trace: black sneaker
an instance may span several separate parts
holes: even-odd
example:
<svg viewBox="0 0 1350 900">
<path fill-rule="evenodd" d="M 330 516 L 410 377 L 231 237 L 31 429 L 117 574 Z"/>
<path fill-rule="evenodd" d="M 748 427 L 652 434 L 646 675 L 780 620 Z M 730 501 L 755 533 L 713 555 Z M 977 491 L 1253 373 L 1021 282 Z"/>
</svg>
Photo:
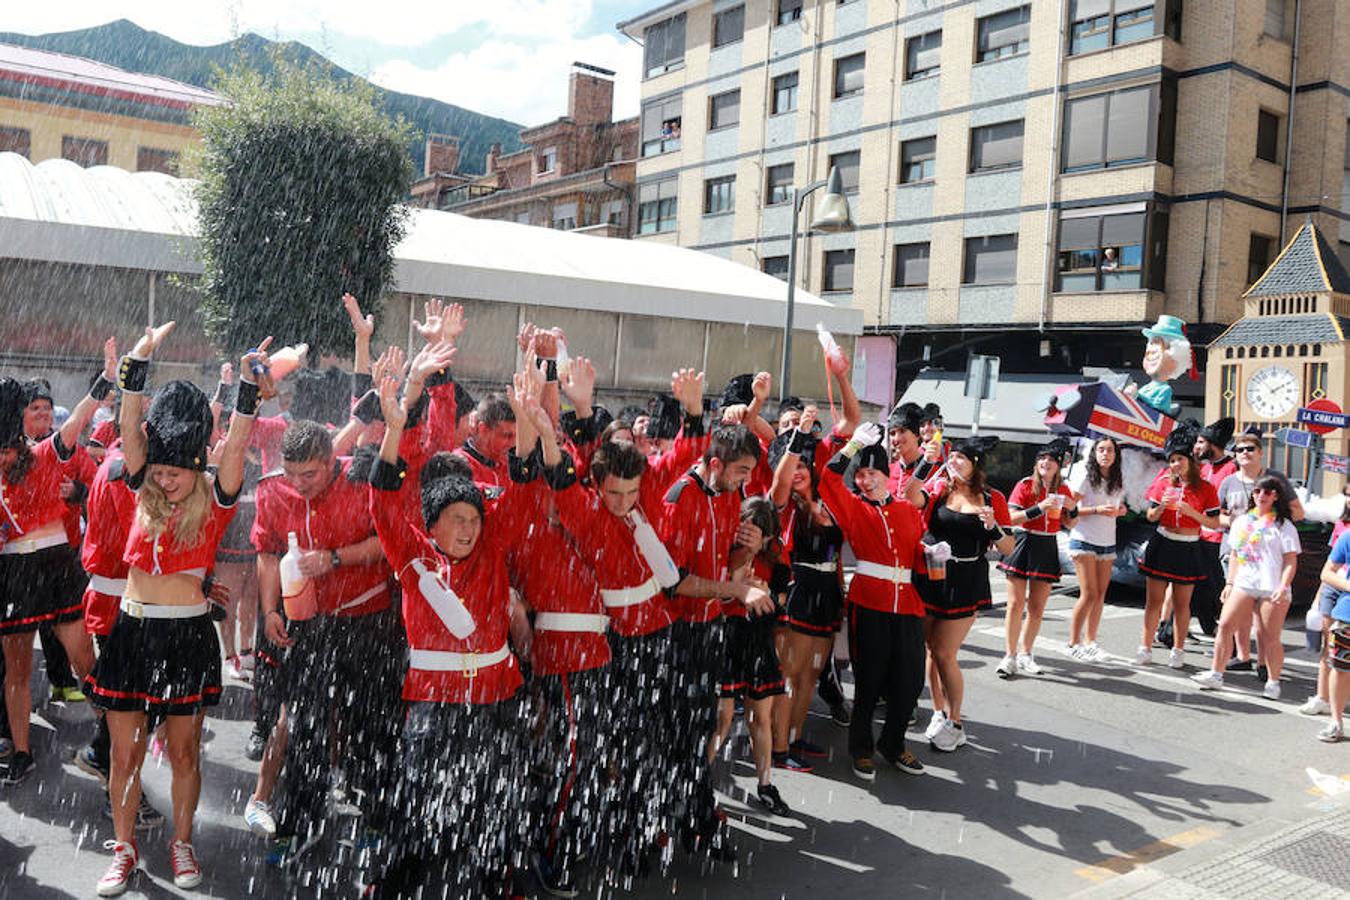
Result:
<svg viewBox="0 0 1350 900">
<path fill-rule="evenodd" d="M 15 751 L 10 758 L 8 767 L 2 783 L 8 785 L 16 785 L 25 780 L 35 770 L 35 764 L 31 753 L 20 751 Z"/>
<path fill-rule="evenodd" d="M 909 750 L 902 750 L 899 754 L 893 757 L 888 754 L 878 751 L 878 755 L 906 774 L 917 775 L 922 775 L 925 770 L 923 765 Z"/>
<path fill-rule="evenodd" d="M 86 746 L 74 754 L 74 763 L 78 769 L 99 779 L 105 787 L 108 783 L 110 771 L 109 763 L 104 760 L 100 760 L 91 746 Z"/>
<path fill-rule="evenodd" d="M 244 752 L 245 756 L 248 760 L 257 762 L 261 760 L 265 751 L 267 740 L 267 735 L 263 734 L 256 730 L 251 732 Z"/>
<path fill-rule="evenodd" d="M 837 725 L 844 727 L 848 727 L 851 723 L 851 709 L 846 701 L 841 701 L 830 705 L 831 720 Z"/>
<path fill-rule="evenodd" d="M 773 751 L 772 756 L 772 763 L 774 767 L 796 772 L 809 773 L 813 772 L 813 766 L 808 762 L 799 758 L 789 751 Z"/>
<path fill-rule="evenodd" d="M 760 784 L 757 790 L 757 798 L 760 804 L 773 814 L 786 817 L 791 815 L 791 809 L 782 798 L 775 786 L 771 784 Z"/>
<path fill-rule="evenodd" d="M 1235 660 L 1230 662 L 1226 667 L 1226 671 L 1243 671 L 1248 672 L 1253 671 L 1253 664 L 1251 658 L 1244 660 Z"/>
<path fill-rule="evenodd" d="M 872 782 L 875 778 L 875 765 L 872 758 L 868 756 L 854 758 L 852 765 L 852 769 L 855 776 L 864 781 Z"/>
<path fill-rule="evenodd" d="M 1257 666 L 1256 672 L 1257 674 L 1258 680 L 1264 683 L 1268 681 L 1268 668 L 1263 664 Z"/>
<path fill-rule="evenodd" d="M 566 898 L 575 898 L 579 892 L 576 887 L 564 873 L 555 870 L 552 863 L 544 854 L 536 853 L 532 859 L 534 873 L 540 885 L 547 894 L 553 897 Z"/>
<path fill-rule="evenodd" d="M 142 792 L 137 812 L 134 830 L 140 832 L 150 831 L 164 824 L 165 820 L 164 815 L 156 810 Z M 105 799 L 103 814 L 105 818 L 111 821 L 113 817 L 110 800 Z"/>
</svg>

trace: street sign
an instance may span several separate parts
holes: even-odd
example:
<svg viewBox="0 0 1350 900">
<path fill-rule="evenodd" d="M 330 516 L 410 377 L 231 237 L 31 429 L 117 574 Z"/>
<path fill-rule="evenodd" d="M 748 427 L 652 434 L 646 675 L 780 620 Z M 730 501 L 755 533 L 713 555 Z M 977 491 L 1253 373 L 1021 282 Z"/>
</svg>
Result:
<svg viewBox="0 0 1350 900">
<path fill-rule="evenodd" d="M 1280 442 L 1293 447 L 1308 448 L 1312 445 L 1313 432 L 1286 427 L 1278 430 L 1275 434 L 1275 439 Z"/>
<path fill-rule="evenodd" d="M 1346 427 L 1350 422 L 1350 417 L 1344 414 L 1338 404 L 1328 399 L 1316 399 L 1298 410 L 1297 421 L 1308 426 L 1308 430 L 1318 434 L 1327 434 L 1337 429 Z"/>
<path fill-rule="evenodd" d="M 978 400 L 994 399 L 999 376 L 1000 358 L 995 356 L 972 354 L 969 359 L 964 386 L 964 396 Z"/>
</svg>

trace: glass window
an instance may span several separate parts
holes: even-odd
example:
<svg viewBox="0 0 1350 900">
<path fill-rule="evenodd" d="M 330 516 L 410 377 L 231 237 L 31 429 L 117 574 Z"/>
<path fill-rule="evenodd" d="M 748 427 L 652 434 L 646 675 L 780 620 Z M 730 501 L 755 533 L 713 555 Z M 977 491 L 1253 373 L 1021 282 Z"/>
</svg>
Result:
<svg viewBox="0 0 1350 900">
<path fill-rule="evenodd" d="M 540 152 L 537 158 L 537 170 L 540 174 L 553 172 L 556 167 L 557 157 L 557 149 L 554 147 L 549 147 Z"/>
<path fill-rule="evenodd" d="M 1279 159 L 1279 143 L 1280 117 L 1273 113 L 1259 109 L 1256 148 L 1256 158 L 1273 163 L 1277 163 Z"/>
<path fill-rule="evenodd" d="M 1286 38 L 1287 7 L 1287 0 L 1266 0 L 1264 14 L 1263 31 L 1265 35 L 1281 39 Z"/>
<path fill-rule="evenodd" d="M 905 75 L 906 79 L 915 79 L 938 74 L 940 67 L 940 57 L 943 33 L 939 30 L 908 39 L 906 43 L 906 64 Z"/>
<path fill-rule="evenodd" d="M 1083 215 L 1080 210 L 1062 215 L 1059 226 L 1056 289 L 1063 292 L 1086 292 L 1139 289 L 1143 287 L 1146 212 L 1141 211 L 1103 215 Z"/>
<path fill-rule="evenodd" d="M 1155 94 L 1152 88 L 1119 91 L 1110 97 L 1106 126 L 1106 166 L 1146 162 L 1149 158 L 1150 109 Z"/>
<path fill-rule="evenodd" d="M 107 164 L 108 154 L 108 145 L 106 141 L 68 136 L 64 136 L 62 140 L 62 158 L 72 161 L 83 167 L 88 167 Z"/>
<path fill-rule="evenodd" d="M 1030 6 L 1024 6 L 986 17 L 978 20 L 977 62 L 993 60 L 1027 52 L 1029 47 Z"/>
<path fill-rule="evenodd" d="M 714 15 L 713 34 L 713 48 L 719 47 L 742 40 L 744 28 L 745 7 L 742 5 L 718 12 Z"/>
<path fill-rule="evenodd" d="M 779 114 L 797 110 L 799 76 L 797 72 L 791 72 L 774 77 L 771 110 L 771 114 Z"/>
<path fill-rule="evenodd" d="M 739 119 L 740 90 L 734 90 L 711 97 L 709 103 L 709 130 L 713 130 L 736 125 Z"/>
<path fill-rule="evenodd" d="M 1250 286 L 1256 283 L 1265 272 L 1272 260 L 1272 252 L 1274 245 L 1274 238 L 1254 233 L 1250 235 L 1246 285 Z"/>
<path fill-rule="evenodd" d="M 734 211 L 735 175 L 705 180 L 704 186 L 704 214 L 728 212 Z"/>
<path fill-rule="evenodd" d="M 678 95 L 667 99 L 648 103 L 643 106 L 641 114 L 641 155 L 645 157 L 680 149 L 682 113 L 682 99 Z"/>
<path fill-rule="evenodd" d="M 1155 32 L 1155 0 L 1115 0 L 1112 40 L 1114 44 L 1118 45 L 1153 36 Z"/>
<path fill-rule="evenodd" d="M 933 179 L 935 172 L 935 150 L 936 138 L 934 136 L 901 142 L 901 164 L 899 182 L 903 184 L 927 181 Z"/>
<path fill-rule="evenodd" d="M 664 73 L 682 65 L 685 51 L 685 30 L 686 16 L 683 13 L 648 27 L 644 34 L 644 56 L 646 76 L 650 78 Z"/>
<path fill-rule="evenodd" d="M 926 286 L 928 282 L 930 246 L 929 242 L 896 245 L 894 249 L 894 265 L 893 286 L 898 288 Z"/>
<path fill-rule="evenodd" d="M 766 182 L 766 205 L 773 205 L 790 202 L 792 198 L 794 167 L 794 163 L 787 163 L 768 167 Z"/>
<path fill-rule="evenodd" d="M 865 60 L 865 53 L 858 53 L 835 61 L 834 91 L 833 96 L 839 98 L 853 95 L 859 93 L 863 90 L 863 84 Z"/>
<path fill-rule="evenodd" d="M 671 178 L 653 182 L 648 182 L 638 186 L 639 217 L 638 234 L 647 234 L 673 231 L 676 226 L 677 204 L 677 178 Z"/>
<path fill-rule="evenodd" d="M 827 176 L 829 168 L 838 168 L 843 188 L 846 193 L 856 193 L 859 186 L 860 158 L 860 151 L 855 150 L 831 155 L 828 160 Z"/>
<path fill-rule="evenodd" d="M 1072 0 L 1070 8 L 1070 55 L 1101 49 L 1150 37 L 1157 33 L 1155 8 L 1159 0 Z M 1172 0 L 1175 9 L 1168 13 L 1179 19 L 1179 0 Z M 1179 37 L 1179 20 L 1175 26 L 1175 37 Z"/>
<path fill-rule="evenodd" d="M 1174 85 L 1154 85 L 1089 96 L 1066 101 L 1062 163 L 1063 171 L 1070 172 L 1140 163 L 1155 158 L 1169 163 L 1171 159 L 1175 104 L 1167 102 L 1174 97 Z"/>
<path fill-rule="evenodd" d="M 1014 284 L 1016 277 L 1017 234 L 969 238 L 965 240 L 964 253 L 963 284 L 979 285 L 984 284 Z"/>
<path fill-rule="evenodd" d="M 972 128 L 971 133 L 971 155 L 970 172 L 980 172 L 1021 166 L 1024 125 L 1022 120 Z"/>
<path fill-rule="evenodd" d="M 785 25 L 800 19 L 802 14 L 803 0 L 777 0 L 776 24 L 781 25 Z"/>
<path fill-rule="evenodd" d="M 789 257 L 785 255 L 780 256 L 764 257 L 761 261 L 761 270 L 766 273 L 785 281 L 788 279 L 789 269 Z"/>
<path fill-rule="evenodd" d="M 31 150 L 31 134 L 28 129 L 13 127 L 0 127 L 0 152 L 13 152 L 25 157 L 29 157 Z M 1347 149 L 1347 155 L 1350 156 L 1350 149 Z"/>
<path fill-rule="evenodd" d="M 137 154 L 137 171 L 152 171 L 177 176 L 179 172 L 179 153 L 175 151 L 145 147 L 139 147 Z"/>
<path fill-rule="evenodd" d="M 853 290 L 854 259 L 855 251 L 851 249 L 826 251 L 824 255 L 823 291 L 849 291 Z"/>
</svg>

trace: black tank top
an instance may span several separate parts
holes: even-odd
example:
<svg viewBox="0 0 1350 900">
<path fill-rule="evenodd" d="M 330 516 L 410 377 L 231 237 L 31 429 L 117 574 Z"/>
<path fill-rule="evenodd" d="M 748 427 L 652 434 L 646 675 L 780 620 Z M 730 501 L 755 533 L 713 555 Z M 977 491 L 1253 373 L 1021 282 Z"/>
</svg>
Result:
<svg viewBox="0 0 1350 900">
<path fill-rule="evenodd" d="M 835 561 L 843 544 L 842 530 L 835 524 L 821 525 L 816 522 L 814 516 L 803 512 L 793 501 L 791 508 L 792 520 L 790 524 L 793 542 L 791 556 L 791 561 L 795 563 L 823 563 Z"/>
<path fill-rule="evenodd" d="M 953 556 L 958 558 L 969 559 L 983 556 L 988 546 L 988 534 L 978 515 L 974 513 L 959 513 L 948 508 L 944 500 L 936 509 L 930 521 L 928 532 L 936 542 L 946 541 L 951 547 Z"/>
</svg>

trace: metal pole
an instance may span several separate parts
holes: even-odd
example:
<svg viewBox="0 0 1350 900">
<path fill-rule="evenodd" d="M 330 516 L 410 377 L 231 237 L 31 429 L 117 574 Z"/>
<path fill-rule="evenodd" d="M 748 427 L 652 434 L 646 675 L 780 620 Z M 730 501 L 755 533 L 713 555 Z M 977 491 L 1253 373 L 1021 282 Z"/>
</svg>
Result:
<svg viewBox="0 0 1350 900">
<path fill-rule="evenodd" d="M 794 188 L 793 195 L 793 211 L 790 235 L 786 308 L 783 343 L 782 365 L 780 377 L 780 401 L 785 400 L 790 394 L 790 375 L 792 348 L 792 340 L 797 264 L 798 219 L 802 203 L 807 193 Z"/>
<path fill-rule="evenodd" d="M 976 396 L 974 403 L 974 408 L 971 426 L 971 436 L 978 435 L 981 415 L 981 405 L 983 401 L 981 396 Z"/>
</svg>

